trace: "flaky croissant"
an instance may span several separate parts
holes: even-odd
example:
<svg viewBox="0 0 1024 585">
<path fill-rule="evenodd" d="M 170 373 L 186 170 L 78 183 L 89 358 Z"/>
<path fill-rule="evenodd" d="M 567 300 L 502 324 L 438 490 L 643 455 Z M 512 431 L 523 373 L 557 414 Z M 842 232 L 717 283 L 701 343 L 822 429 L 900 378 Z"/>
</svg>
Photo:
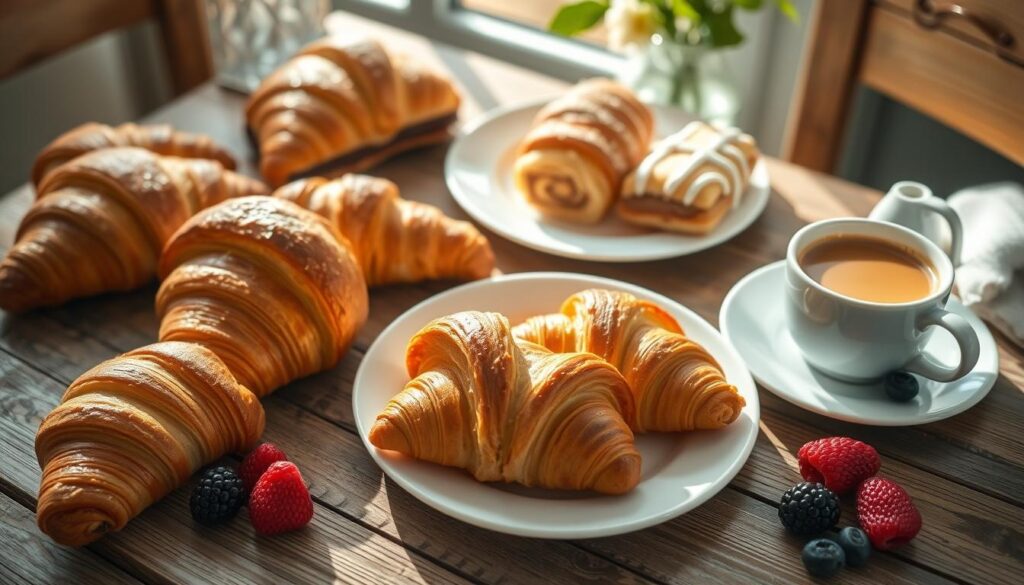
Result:
<svg viewBox="0 0 1024 585">
<path fill-rule="evenodd" d="M 406 352 L 407 371 L 412 379 L 389 403 L 369 432 L 369 441 L 380 449 L 396 451 L 418 459 L 466 469 L 479 481 L 517 482 L 528 486 L 618 494 L 631 490 L 639 482 L 641 461 L 625 418 L 632 418 L 633 400 L 625 381 L 609 364 L 588 353 L 552 353 L 537 345 L 514 341 L 507 318 L 497 313 L 463 312 L 433 321 L 412 338 Z"/>
<path fill-rule="evenodd" d="M 338 174 L 365 170 L 405 150 L 448 140 L 450 126 L 455 120 L 460 98 L 449 80 L 417 64 L 410 58 L 387 51 L 377 41 L 344 39 L 334 36 L 314 41 L 264 80 L 248 101 L 246 108 L 247 123 L 260 153 L 261 174 L 275 187 L 302 174 Z"/>
<path fill-rule="evenodd" d="M 488 277 L 494 268 L 494 255 L 488 241 L 472 224 L 447 217 L 435 206 L 402 199 L 395 184 L 388 180 L 364 175 L 348 174 L 334 181 L 318 177 L 295 181 L 275 191 L 274 196 L 292 201 L 328 219 L 349 241 L 369 286 L 415 282 L 428 279 L 449 279 L 472 280 Z"/>
<path fill-rule="evenodd" d="M 199 158 L 216 160 L 226 169 L 234 170 L 236 166 L 235 160 L 228 151 L 204 135 L 178 131 L 167 125 L 137 125 L 129 122 L 115 127 L 93 122 L 84 124 L 61 135 L 42 150 L 35 161 L 32 171 L 32 182 L 37 187 L 48 172 L 70 160 L 91 151 L 106 148 L 129 146 L 144 148 L 158 154 L 186 158 Z"/>
<path fill-rule="evenodd" d="M 574 294 L 564 302 L 559 313 L 533 317 L 513 329 L 516 338 L 540 344 L 555 352 L 588 351 L 606 359 L 624 376 L 635 397 L 637 417 L 629 421 L 634 431 L 680 431 L 721 428 L 734 421 L 746 403 L 735 387 L 727 382 L 718 363 L 702 346 L 687 338 L 674 318 L 654 303 L 639 299 L 626 292 L 593 289 Z"/>
<path fill-rule="evenodd" d="M 636 166 L 647 151 L 653 132 L 653 119 L 649 110 L 624 86 L 606 79 L 591 79 L 578 84 L 565 95 L 551 102 L 539 111 L 530 130 L 519 145 L 514 167 L 514 178 L 518 189 L 530 204 L 543 214 L 559 219 L 582 223 L 594 223 L 602 218 L 618 197 L 623 177 Z"/>
<path fill-rule="evenodd" d="M 266 192 L 264 184 L 223 169 L 219 163 L 210 160 L 163 157 L 141 148 L 113 148 L 89 152 L 49 172 L 38 189 L 37 197 L 19 227 L 14 245 L 0 264 L 0 307 L 16 312 L 104 292 L 132 290 L 152 280 L 161 248 L 174 231 L 197 211 L 231 197 Z"/>
<path fill-rule="evenodd" d="M 191 341 L 208 347 L 221 358 L 238 380 L 261 397 L 289 381 L 335 366 L 368 316 L 368 300 L 366 282 L 344 239 L 325 219 L 283 199 L 258 196 L 228 200 L 193 217 L 170 239 L 160 260 L 159 273 L 163 281 L 156 298 L 160 341 Z"/>
<path fill-rule="evenodd" d="M 256 443 L 264 428 L 264 412 L 255 395 L 237 383 L 217 356 L 196 344 L 158 343 L 129 352 L 92 368 L 71 384 L 59 404 L 43 421 L 36 435 L 35 449 L 42 472 L 36 518 L 40 529 L 60 544 L 83 546 L 109 532 L 119 531 L 131 519 L 185 481 L 194 471 L 226 454 L 245 451 Z"/>
</svg>

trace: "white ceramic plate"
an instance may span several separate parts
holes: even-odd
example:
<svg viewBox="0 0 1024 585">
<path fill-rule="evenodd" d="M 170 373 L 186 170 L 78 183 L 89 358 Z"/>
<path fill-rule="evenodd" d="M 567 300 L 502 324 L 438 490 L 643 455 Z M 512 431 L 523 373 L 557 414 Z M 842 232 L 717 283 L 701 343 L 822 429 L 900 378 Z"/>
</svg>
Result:
<svg viewBox="0 0 1024 585">
<path fill-rule="evenodd" d="M 459 520 L 500 532 L 539 538 L 586 538 L 620 534 L 660 523 L 695 508 L 718 492 L 735 476 L 750 454 L 758 431 L 759 405 L 755 384 L 737 353 L 711 325 L 690 310 L 664 296 L 618 281 L 578 274 L 558 273 L 524 273 L 467 284 L 439 294 L 410 309 L 383 331 L 365 355 L 356 376 L 353 391 L 353 409 L 358 431 L 371 455 L 390 478 L 423 502 Z M 480 483 L 463 470 L 419 461 L 393 453 L 378 450 L 367 442 L 367 431 L 390 398 L 409 381 L 404 365 L 406 343 L 416 332 L 433 319 L 464 310 L 500 311 L 514 324 L 532 315 L 557 311 L 563 300 L 575 292 L 594 287 L 623 290 L 658 303 L 676 318 L 691 338 L 704 345 L 721 364 L 729 381 L 736 385 L 747 404 L 738 420 L 723 430 L 637 436 L 637 447 L 643 458 L 642 481 L 630 494 L 606 497 L 589 493 L 547 491 L 506 484 Z"/>
<path fill-rule="evenodd" d="M 715 246 L 742 232 L 762 213 L 769 199 L 770 187 L 766 165 L 762 159 L 753 169 L 748 189 L 738 207 L 730 212 L 712 232 L 705 236 L 688 236 L 628 225 L 612 212 L 598 224 L 592 226 L 575 224 L 545 218 L 527 204 L 515 187 L 512 174 L 515 147 L 528 129 L 536 113 L 549 99 L 532 103 L 494 110 L 464 127 L 448 151 L 445 166 L 446 182 L 454 198 L 467 213 L 492 231 L 522 245 L 560 256 L 597 261 L 621 262 L 644 261 L 687 255 Z M 662 137 L 677 131 L 693 118 L 681 110 L 662 106 L 649 106 L 654 110 L 657 136 Z"/>
<path fill-rule="evenodd" d="M 908 403 L 897 403 L 888 399 L 881 384 L 852 384 L 839 381 L 812 370 L 804 360 L 785 326 L 783 301 L 785 262 L 780 261 L 756 270 L 739 281 L 726 296 L 719 315 L 722 332 L 737 349 L 758 381 L 774 394 L 805 409 L 840 420 L 876 426 L 900 426 L 922 424 L 944 419 L 967 410 L 985 397 L 998 376 L 998 351 L 990 332 L 977 316 L 952 297 L 947 304 L 947 309 L 964 317 L 976 331 L 981 347 L 981 355 L 975 368 L 964 377 L 949 384 L 918 378 L 922 388 L 918 397 Z M 948 331 L 939 328 L 931 337 L 924 350 L 941 363 L 953 363 L 960 355 L 956 342 Z"/>
</svg>

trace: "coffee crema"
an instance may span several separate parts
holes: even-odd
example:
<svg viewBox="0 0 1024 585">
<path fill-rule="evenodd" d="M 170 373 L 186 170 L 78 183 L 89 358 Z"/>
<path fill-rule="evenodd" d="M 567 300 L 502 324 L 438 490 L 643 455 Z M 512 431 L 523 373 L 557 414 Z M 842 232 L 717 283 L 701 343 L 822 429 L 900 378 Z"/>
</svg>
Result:
<svg viewBox="0 0 1024 585">
<path fill-rule="evenodd" d="M 810 245 L 800 254 L 798 262 L 806 274 L 823 286 L 837 293 L 860 300 L 881 303 L 902 303 L 915 301 L 926 297 L 932 293 L 937 283 L 936 271 L 930 263 L 904 247 L 886 240 L 864 236 L 840 234 L 824 238 Z"/>
</svg>

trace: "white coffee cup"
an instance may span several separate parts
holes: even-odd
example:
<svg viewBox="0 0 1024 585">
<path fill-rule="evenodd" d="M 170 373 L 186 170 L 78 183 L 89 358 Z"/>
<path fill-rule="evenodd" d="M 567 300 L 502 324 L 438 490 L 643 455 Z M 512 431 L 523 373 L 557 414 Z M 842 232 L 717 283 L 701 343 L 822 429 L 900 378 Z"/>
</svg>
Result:
<svg viewBox="0 0 1024 585">
<path fill-rule="evenodd" d="M 915 232 L 894 224 L 866 219 L 851 218 L 820 221 L 801 228 L 790 240 L 786 258 L 786 321 L 790 334 L 808 363 L 823 373 L 848 382 L 872 382 L 895 370 L 905 370 L 933 380 L 945 382 L 961 378 L 973 369 L 979 357 L 980 347 L 976 333 L 965 319 L 944 309 L 954 282 L 954 268 L 949 258 L 937 245 Z M 856 299 L 828 289 L 811 278 L 798 263 L 802 253 L 821 240 L 837 235 L 862 236 L 884 240 L 914 252 L 934 267 L 937 279 L 932 292 L 922 299 L 901 303 L 881 303 Z M 952 334 L 960 349 L 959 364 L 940 364 L 922 351 L 936 326 L 945 328 Z"/>
</svg>

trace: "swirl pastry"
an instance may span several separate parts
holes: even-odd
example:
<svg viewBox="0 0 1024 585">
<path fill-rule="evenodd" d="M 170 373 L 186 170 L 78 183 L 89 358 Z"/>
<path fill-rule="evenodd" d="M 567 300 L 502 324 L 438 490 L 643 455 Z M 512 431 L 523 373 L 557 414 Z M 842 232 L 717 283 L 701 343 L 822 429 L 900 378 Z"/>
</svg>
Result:
<svg viewBox="0 0 1024 585">
<path fill-rule="evenodd" d="M 61 135 L 42 150 L 35 161 L 32 171 L 32 181 L 37 187 L 48 172 L 70 160 L 88 152 L 105 148 L 132 146 L 146 149 L 161 155 L 185 158 L 199 158 L 216 160 L 227 170 L 234 170 L 236 166 L 235 160 L 227 150 L 215 143 L 208 136 L 178 131 L 167 125 L 139 125 L 128 123 L 115 127 L 93 122 L 84 124 Z"/>
<path fill-rule="evenodd" d="M 36 435 L 35 448 L 42 471 L 36 519 L 41 530 L 60 544 L 81 547 L 109 532 L 121 530 L 129 520 L 184 482 L 193 472 L 226 454 L 248 450 L 256 443 L 264 428 L 264 412 L 255 395 L 237 382 L 215 354 L 197 345 L 181 343 L 157 343 L 128 352 L 91 369 L 71 384 L 57 407 L 45 417 Z"/>
<path fill-rule="evenodd" d="M 365 170 L 399 153 L 413 148 L 445 141 L 450 137 L 449 126 L 455 121 L 460 98 L 449 80 L 421 66 L 408 57 L 388 52 L 378 42 L 370 40 L 351 41 L 335 37 L 327 37 L 311 43 L 264 80 L 248 101 L 245 112 L 248 126 L 260 152 L 260 172 L 275 187 L 296 176 L 314 174 L 338 174 Z"/>
<path fill-rule="evenodd" d="M 677 133 L 659 142 L 624 183 L 617 210 L 622 219 L 632 223 L 695 235 L 706 234 L 716 227 L 730 210 L 738 205 L 748 185 L 750 174 L 760 154 L 753 138 L 736 128 L 720 128 L 695 120 Z"/>
<path fill-rule="evenodd" d="M 426 461 L 467 469 L 478 481 L 517 482 L 528 486 L 618 494 L 631 490 L 639 482 L 641 459 L 625 419 L 633 416 L 633 399 L 621 375 L 604 361 L 588 353 L 553 353 L 537 345 L 514 341 L 507 319 L 498 313 L 463 312 L 433 321 L 412 338 L 407 348 L 406 362 L 411 381 L 388 404 L 369 432 L 369 441 L 378 448 L 398 452 Z"/>
<path fill-rule="evenodd" d="M 364 278 L 344 239 L 325 219 L 286 200 L 257 196 L 230 200 L 200 213 L 185 223 L 166 245 L 158 268 L 163 282 L 156 297 L 160 341 L 187 341 L 202 344 L 219 356 L 239 381 L 261 397 L 291 380 L 335 366 L 368 316 L 368 296 Z"/>
<path fill-rule="evenodd" d="M 348 174 L 337 180 L 319 178 L 301 179 L 278 189 L 273 196 L 289 200 L 326 218 L 347 238 L 367 280 L 369 286 L 415 282 L 428 279 L 449 279 L 472 280 L 488 277 L 494 268 L 494 256 L 488 241 L 472 224 L 447 217 L 436 207 L 422 203 L 402 199 L 395 184 L 388 180 L 364 175 Z"/>
<path fill-rule="evenodd" d="M 563 303 L 560 313 L 532 317 L 512 330 L 517 338 L 539 344 L 555 352 L 587 351 L 609 361 L 625 378 L 636 398 L 636 418 L 628 419 L 634 431 L 685 431 L 699 429 L 718 429 L 734 421 L 746 403 L 735 387 L 726 381 L 718 363 L 703 347 L 686 337 L 677 322 L 657 305 L 624 292 L 590 289 L 573 295 Z"/>
<path fill-rule="evenodd" d="M 550 103 L 539 111 L 532 126 L 518 148 L 514 169 L 514 176 L 517 187 L 529 204 L 545 215 L 559 219 L 582 223 L 594 223 L 602 218 L 618 197 L 623 178 L 641 159 L 648 149 L 653 130 L 653 119 L 648 109 L 625 87 L 607 79 L 593 79 L 579 83 L 566 94 Z"/>
<path fill-rule="evenodd" d="M 14 245 L 0 264 L 0 307 L 15 312 L 43 306 L 60 304 L 74 298 L 137 288 L 153 279 L 161 248 L 174 231 L 197 211 L 231 197 L 266 192 L 264 184 L 223 169 L 218 161 L 164 157 L 140 148 L 113 148 L 89 152 L 49 172 L 37 190 L 37 197 L 19 227 Z"/>
</svg>

